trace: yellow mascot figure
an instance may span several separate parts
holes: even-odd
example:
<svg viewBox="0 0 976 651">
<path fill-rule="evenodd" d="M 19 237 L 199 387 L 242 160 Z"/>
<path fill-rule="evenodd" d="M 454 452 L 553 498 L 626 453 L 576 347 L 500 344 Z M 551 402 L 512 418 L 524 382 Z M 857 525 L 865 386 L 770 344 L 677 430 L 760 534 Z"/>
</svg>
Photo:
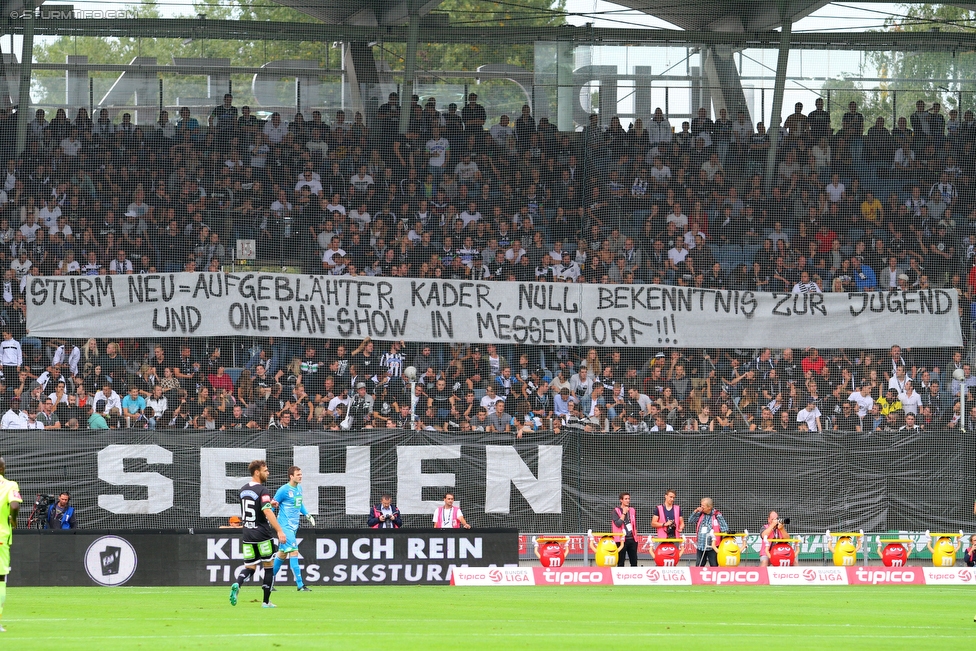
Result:
<svg viewBox="0 0 976 651">
<path fill-rule="evenodd" d="M 739 538 L 741 536 L 744 542 L 749 532 L 740 534 L 722 533 L 718 535 L 719 541 L 715 547 L 719 566 L 731 567 L 740 565 L 742 551 L 744 544 L 740 545 Z"/>
<path fill-rule="evenodd" d="M 852 566 L 856 565 L 858 552 L 862 549 L 864 535 L 863 531 L 856 533 L 832 533 L 828 529 L 825 534 L 825 540 L 827 548 L 832 554 L 833 561 L 835 566 Z"/>
<path fill-rule="evenodd" d="M 590 550 L 594 553 L 596 565 L 600 567 L 614 567 L 618 565 L 619 553 L 623 546 L 623 539 L 618 543 L 616 539 L 622 536 L 620 534 L 606 533 L 597 533 L 589 532 L 590 545 Z M 595 537 L 599 537 L 598 542 Z"/>
<path fill-rule="evenodd" d="M 951 567 L 955 565 L 956 561 L 956 555 L 961 545 L 963 533 L 940 533 L 930 534 L 927 530 L 926 534 L 928 538 L 927 547 L 932 555 L 933 565 L 937 567 Z"/>
</svg>

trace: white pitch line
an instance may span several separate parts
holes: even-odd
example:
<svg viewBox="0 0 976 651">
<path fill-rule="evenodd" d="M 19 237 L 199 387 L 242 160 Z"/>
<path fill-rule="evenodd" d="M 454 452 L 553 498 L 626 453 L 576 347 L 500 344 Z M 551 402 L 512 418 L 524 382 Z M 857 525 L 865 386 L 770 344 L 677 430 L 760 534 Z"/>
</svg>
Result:
<svg viewBox="0 0 976 651">
<path fill-rule="evenodd" d="M 590 633 L 479 633 L 479 637 L 508 638 L 541 638 L 578 637 L 582 636 L 598 638 L 612 637 L 631 638 L 635 637 L 654 638 L 670 638 L 674 636 L 712 638 L 714 633 L 670 632 L 655 633 L 643 632 L 624 632 L 618 633 L 601 631 Z M 104 640 L 139 640 L 198 639 L 307 637 L 315 633 L 217 633 L 205 635 L 187 635 L 175 634 L 171 635 L 93 636 L 89 639 Z M 365 636 L 406 637 L 420 637 L 425 638 L 449 636 L 453 638 L 457 634 L 451 633 L 432 633 L 428 631 L 413 633 L 374 631 L 360 633 L 325 631 L 321 632 L 334 637 L 361 637 Z M 902 635 L 890 636 L 860 634 L 858 635 L 845 635 L 842 639 L 867 639 L 878 640 L 901 639 L 972 639 L 971 634 L 947 635 Z M 64 640 L 63 636 L 38 637 L 31 635 L 30 640 Z M 813 635 L 803 638 L 836 641 L 838 637 Z M 730 637 L 754 637 L 756 634 L 738 633 L 730 633 Z M 75 639 L 88 639 L 83 636 Z"/>
</svg>

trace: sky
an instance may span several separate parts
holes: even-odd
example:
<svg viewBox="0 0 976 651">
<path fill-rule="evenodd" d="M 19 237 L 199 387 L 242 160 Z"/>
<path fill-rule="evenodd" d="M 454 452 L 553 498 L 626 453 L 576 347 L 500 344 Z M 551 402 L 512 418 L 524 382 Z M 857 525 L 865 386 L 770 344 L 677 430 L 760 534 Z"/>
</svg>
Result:
<svg viewBox="0 0 976 651">
<path fill-rule="evenodd" d="M 860 52 L 824 51 L 790 52 L 789 76 L 808 78 L 788 82 L 784 105 L 791 108 L 796 101 L 812 106 L 825 79 L 860 75 L 871 77 L 878 74 Z M 887 17 L 903 15 L 904 9 L 897 3 L 865 3 L 842 2 L 828 5 L 795 23 L 794 31 L 862 31 L 880 29 Z M 771 113 L 773 80 L 777 54 L 775 49 L 745 51 L 739 61 L 747 98 L 756 121 Z M 597 27 L 619 27 L 623 25 L 639 25 L 668 28 L 674 26 L 645 14 L 600 0 L 567 0 L 566 11 L 576 14 L 567 20 L 572 24 L 581 25 L 591 22 Z M 696 55 L 685 63 L 685 48 L 669 48 L 662 58 L 661 49 L 647 51 L 643 56 L 636 48 L 603 48 L 593 54 L 593 64 L 616 64 L 621 71 L 633 72 L 634 65 L 651 65 L 655 75 L 663 68 L 674 74 L 684 73 L 689 65 L 697 65 Z M 685 84 L 678 82 L 671 88 L 666 101 L 664 91 L 656 88 L 651 97 L 655 105 L 669 104 L 672 125 L 680 126 L 682 111 L 691 111 L 693 100 Z M 621 112 L 633 109 L 628 88 L 618 88 Z M 873 87 L 873 83 L 865 82 L 865 87 Z"/>
<path fill-rule="evenodd" d="M 874 29 L 881 26 L 888 15 L 903 13 L 898 3 L 871 3 L 858 5 L 853 2 L 844 2 L 825 6 L 794 25 L 794 30 Z M 567 0 L 566 10 L 573 13 L 592 14 L 587 16 L 573 16 L 569 20 L 572 24 L 581 25 L 590 22 L 599 27 L 619 27 L 623 21 L 629 24 L 657 27 L 672 27 L 665 22 L 602 0 Z M 601 12 L 613 12 L 608 14 Z"/>
</svg>

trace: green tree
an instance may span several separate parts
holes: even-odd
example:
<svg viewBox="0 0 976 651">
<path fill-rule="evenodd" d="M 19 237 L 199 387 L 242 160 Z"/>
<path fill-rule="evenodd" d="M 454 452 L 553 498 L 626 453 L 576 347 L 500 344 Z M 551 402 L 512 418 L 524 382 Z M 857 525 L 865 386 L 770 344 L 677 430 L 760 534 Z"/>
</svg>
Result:
<svg viewBox="0 0 976 651">
<path fill-rule="evenodd" d="M 888 128 L 891 128 L 891 93 L 885 87 L 867 90 L 858 86 L 855 82 L 847 79 L 830 79 L 823 84 L 821 95 L 829 99 L 829 110 L 831 117 L 831 125 L 842 125 L 843 115 L 852 101 L 856 103 L 859 111 L 865 116 L 865 128 L 873 127 L 876 117 L 885 117 Z"/>
<path fill-rule="evenodd" d="M 877 51 L 870 54 L 869 59 L 882 77 L 891 79 L 890 84 L 882 84 L 884 90 L 897 89 L 896 97 L 888 96 L 887 115 L 891 115 L 891 101 L 897 102 L 894 108 L 899 116 L 906 116 L 913 112 L 915 102 L 922 98 L 926 103 L 939 102 L 949 108 L 957 108 L 964 85 L 976 75 L 976 52 L 965 52 Z M 888 18 L 885 27 L 888 31 L 921 33 L 934 31 L 970 33 L 976 37 L 976 12 L 958 6 L 937 4 L 900 5 L 905 17 Z M 972 87 L 967 92 L 971 101 Z"/>
<path fill-rule="evenodd" d="M 339 68 L 339 55 L 324 43 L 308 41 L 239 41 L 208 39 L 191 33 L 186 39 L 134 38 L 60 37 L 51 42 L 35 46 L 35 61 L 42 63 L 65 63 L 67 55 L 87 55 L 90 63 L 127 64 L 136 56 L 155 57 L 160 64 L 169 63 L 173 57 L 227 57 L 235 66 L 260 66 L 271 60 L 298 59 L 317 61 L 321 67 Z M 557 26 L 564 23 L 565 0 L 521 0 L 516 7 L 511 1 L 501 4 L 487 0 L 445 0 L 436 10 L 448 15 L 451 24 L 462 26 Z M 422 83 L 442 81 L 423 73 L 432 70 L 473 70 L 487 63 L 505 63 L 533 69 L 533 45 L 422 43 L 418 53 L 418 70 Z M 273 4 L 266 0 L 201 0 L 194 5 L 193 17 L 205 13 L 209 19 L 313 23 L 317 20 L 295 9 Z M 32 96 L 41 103 L 62 103 L 64 96 L 64 74 L 54 71 L 36 73 Z M 521 104 L 525 98 L 512 84 L 505 82 L 486 82 L 483 95 L 492 94 L 509 112 Z M 168 78 L 164 79 L 165 99 L 200 95 L 204 78 Z M 402 71 L 405 43 L 380 43 L 374 50 L 374 56 L 395 71 Z M 235 93 L 241 103 L 251 101 L 249 77 L 234 78 Z M 94 73 L 97 100 L 118 75 L 114 73 Z M 134 9 L 139 17 L 160 17 L 153 0 L 144 0 Z M 282 89 L 282 102 L 291 101 L 287 89 Z M 457 80 L 452 86 L 460 87 L 465 80 Z"/>
<path fill-rule="evenodd" d="M 432 75 L 424 75 L 425 71 L 448 70 L 475 70 L 480 66 L 490 64 L 508 64 L 531 70 L 534 66 L 534 45 L 497 43 L 455 44 L 421 42 L 418 47 L 418 77 L 421 82 L 444 83 L 447 87 L 449 101 L 461 100 L 463 83 L 476 81 L 476 74 L 469 79 L 441 80 Z M 438 12 L 446 13 L 452 25 L 464 27 L 516 26 L 531 27 L 555 27 L 565 24 L 565 0 L 519 0 L 517 8 L 514 2 L 493 2 L 489 0 L 444 0 L 437 8 Z M 526 100 L 525 94 L 514 83 L 498 80 L 483 80 L 477 89 L 479 100 L 486 105 L 490 123 L 503 113 L 516 115 Z M 385 43 L 381 49 L 374 50 L 374 56 L 385 59 L 392 70 L 402 70 L 405 56 L 405 43 Z M 444 93 L 436 95 L 439 104 L 444 103 Z"/>
</svg>

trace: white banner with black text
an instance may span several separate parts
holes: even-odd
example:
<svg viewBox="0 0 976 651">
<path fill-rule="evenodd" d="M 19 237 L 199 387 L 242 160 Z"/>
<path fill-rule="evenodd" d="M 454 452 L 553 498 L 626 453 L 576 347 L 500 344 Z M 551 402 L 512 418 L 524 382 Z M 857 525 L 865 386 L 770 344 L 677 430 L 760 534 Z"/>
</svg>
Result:
<svg viewBox="0 0 976 651">
<path fill-rule="evenodd" d="M 137 337 L 254 335 L 304 337 L 400 339 L 425 342 L 504 343 L 586 346 L 715 347 L 776 347 L 799 346 L 873 348 L 897 344 L 910 347 L 959 346 L 962 342 L 956 290 L 936 289 L 913 291 L 791 294 L 650 285 L 607 285 L 497 282 L 255 273 L 203 273 L 31 278 L 28 282 L 28 328 L 35 337 Z"/>
</svg>

